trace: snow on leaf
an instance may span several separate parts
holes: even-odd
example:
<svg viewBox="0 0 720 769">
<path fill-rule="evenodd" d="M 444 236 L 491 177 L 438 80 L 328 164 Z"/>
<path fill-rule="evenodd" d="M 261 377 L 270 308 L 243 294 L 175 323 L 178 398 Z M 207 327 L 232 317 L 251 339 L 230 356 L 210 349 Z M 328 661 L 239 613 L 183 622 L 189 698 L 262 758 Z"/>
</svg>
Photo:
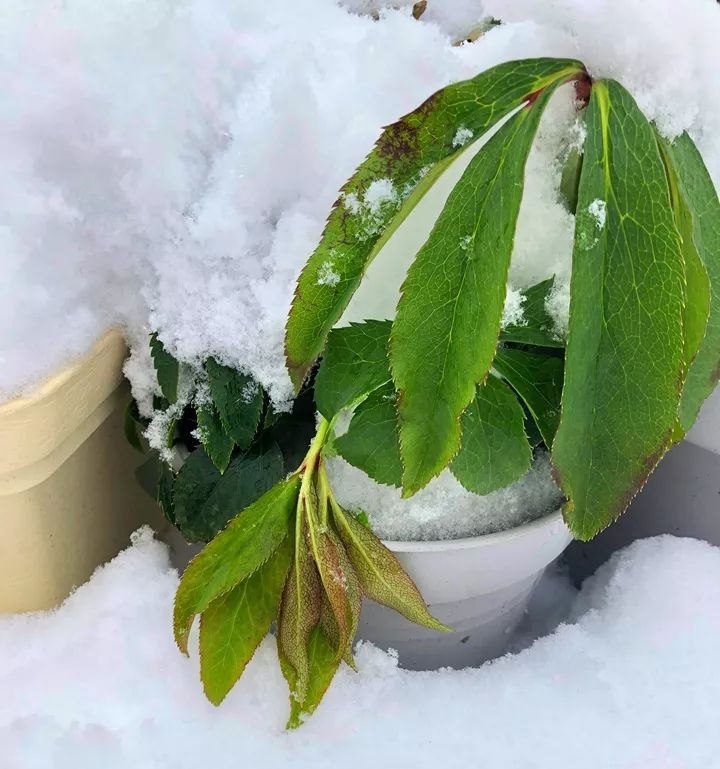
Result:
<svg viewBox="0 0 720 769">
<path fill-rule="evenodd" d="M 463 125 L 477 138 L 536 91 L 553 82 L 567 79 L 583 69 L 579 62 L 551 59 L 533 59 L 502 64 L 469 80 L 451 85 L 435 94 L 414 111 L 385 129 L 372 151 L 343 188 L 329 218 L 321 241 L 300 275 L 287 326 L 285 343 L 288 368 L 297 390 L 323 348 L 327 334 L 342 313 L 356 289 L 369 263 L 462 148 L 453 145 L 458 125 Z M 319 274 L 332 249 L 338 254 L 332 265 L 341 278 L 334 285 L 318 284 Z M 385 205 L 378 203 L 378 195 L 390 189 L 398 191 L 400 205 L 380 196 Z M 372 218 L 369 226 L 362 209 L 368 209 Z"/>
</svg>

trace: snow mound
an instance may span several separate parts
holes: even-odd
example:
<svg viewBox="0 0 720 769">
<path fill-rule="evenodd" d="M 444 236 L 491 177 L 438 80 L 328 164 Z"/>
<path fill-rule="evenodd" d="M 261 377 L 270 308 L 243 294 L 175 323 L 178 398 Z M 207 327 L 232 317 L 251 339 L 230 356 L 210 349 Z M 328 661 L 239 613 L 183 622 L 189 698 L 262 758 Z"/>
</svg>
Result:
<svg viewBox="0 0 720 769">
<path fill-rule="evenodd" d="M 197 676 L 197 659 L 180 656 L 171 639 L 171 605 L 177 577 L 169 568 L 166 550 L 145 531 L 135 536 L 134 545 L 100 570 L 54 613 L 0 618 L 0 740 L 3 769 L 172 769 L 259 767 L 270 769 L 391 766 L 423 768 L 475 766 L 553 768 L 579 765 L 586 769 L 678 767 L 700 769 L 718 766 L 717 706 L 720 696 L 717 640 L 720 635 L 720 550 L 700 541 L 663 537 L 640 541 L 614 557 L 582 590 L 574 605 L 575 619 L 520 653 L 465 671 L 410 672 L 399 669 L 396 658 L 365 644 L 358 651 L 359 674 L 343 668 L 315 716 L 298 733 L 283 733 L 287 707 L 285 686 L 275 660 L 272 640 L 264 642 L 241 682 L 218 710 L 205 702 Z"/>
<path fill-rule="evenodd" d="M 563 495 L 553 479 L 549 455 L 540 453 L 528 473 L 509 486 L 483 496 L 467 491 L 455 478 L 449 470 L 445 470 L 426 487 L 408 499 L 402 499 L 400 489 L 376 483 L 361 470 L 351 465 L 340 457 L 329 458 L 326 463 L 331 486 L 340 505 L 350 510 L 367 514 L 373 530 L 382 539 L 400 541 L 445 540 L 475 536 L 506 530 L 529 522 L 559 509 L 563 501 Z"/>
<path fill-rule="evenodd" d="M 227 2 L 223 0 L 115 0 L 111 2 L 26 0 L 3 3 L 0 12 L 0 172 L 0 399 L 10 397 L 85 349 L 111 324 L 123 325 L 135 350 L 127 372 L 140 395 L 148 386 L 147 332 L 154 329 L 174 354 L 191 363 L 210 355 L 253 374 L 279 405 L 292 395 L 282 353 L 283 326 L 298 271 L 316 245 L 336 193 L 387 124 L 418 105 L 434 90 L 508 60 L 537 56 L 577 56 L 587 61 L 594 74 L 619 78 L 668 135 L 687 128 L 699 142 L 715 180 L 720 182 L 720 101 L 717 97 L 717 73 L 720 68 L 720 6 L 708 0 L 679 5 L 673 0 L 556 0 L 540 3 L 528 0 L 430 0 L 421 21 L 413 20 L 408 0 L 301 0 Z M 557 202 L 557 138 L 552 121 L 544 125 L 530 162 L 511 275 L 514 290 L 556 273 L 559 287 L 551 305 L 561 331 L 566 313 L 572 219 Z M 489 13 L 507 22 L 471 45 L 452 46 Z M 558 100 L 557 115 L 569 112 L 570 99 Z M 330 266 L 324 280 L 335 280 Z"/>
</svg>

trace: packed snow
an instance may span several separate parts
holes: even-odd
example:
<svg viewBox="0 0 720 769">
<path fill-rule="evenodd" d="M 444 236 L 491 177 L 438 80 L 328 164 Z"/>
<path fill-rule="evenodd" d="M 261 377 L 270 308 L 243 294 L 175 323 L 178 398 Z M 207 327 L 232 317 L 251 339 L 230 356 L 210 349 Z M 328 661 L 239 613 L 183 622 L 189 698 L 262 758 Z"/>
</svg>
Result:
<svg viewBox="0 0 720 769">
<path fill-rule="evenodd" d="M 284 733 L 288 697 L 270 638 L 261 646 L 241 681 L 218 710 L 203 698 L 195 649 L 188 660 L 175 649 L 171 635 L 172 600 L 178 577 L 169 564 L 166 548 L 143 531 L 131 546 L 52 613 L 0 617 L 0 748 L 2 769 L 178 769 L 256 767 L 271 769 L 391 766 L 425 768 L 470 766 L 607 769 L 667 768 L 708 769 L 720 765 L 717 712 L 720 690 L 717 643 L 720 632 L 720 550 L 703 542 L 667 536 L 641 541 L 615 556 L 573 599 L 573 590 L 560 580 L 541 597 L 545 619 L 556 605 L 562 620 L 570 603 L 569 621 L 522 652 L 473 669 L 409 672 L 399 668 L 394 656 L 365 644 L 357 651 L 358 674 L 343 667 L 315 715 L 296 733 Z"/>
<path fill-rule="evenodd" d="M 688 128 L 699 143 L 716 181 L 720 181 L 720 101 L 716 97 L 720 55 L 720 8 L 710 0 L 679 5 L 673 0 L 555 0 L 539 3 L 529 0 L 430 0 L 421 19 L 416 21 L 406 0 L 249 0 L 239 4 L 216 0 L 115 0 L 99 3 L 88 0 L 8 0 L 0 10 L 0 166 L 4 183 L 0 192 L 0 399 L 13 396 L 85 349 L 111 324 L 123 325 L 134 349 L 127 371 L 137 392 L 148 392 L 147 332 L 155 329 L 172 352 L 190 363 L 210 355 L 254 374 L 279 406 L 292 394 L 282 355 L 283 326 L 298 271 L 319 240 L 326 215 L 341 186 L 385 126 L 419 104 L 434 90 L 506 60 L 534 56 L 579 56 L 594 74 L 621 79 L 668 136 Z M 566 314 L 572 219 L 557 200 L 559 136 L 574 120 L 570 92 L 557 97 L 530 161 L 510 280 L 514 292 L 553 273 L 559 276 L 552 306 L 561 332 Z M 456 46 L 490 14 L 506 22 L 470 44 Z M 397 198 L 357 202 L 372 205 L 396 205 Z M 336 276 L 331 264 L 320 278 L 332 282 Z"/>
<path fill-rule="evenodd" d="M 373 530 L 380 538 L 397 541 L 446 540 L 480 535 L 511 529 L 560 509 L 564 497 L 554 481 L 548 455 L 540 452 L 528 473 L 510 486 L 483 496 L 467 491 L 454 477 L 448 469 L 444 471 L 426 487 L 411 497 L 403 500 L 400 489 L 376 483 L 363 472 L 338 456 L 327 459 L 327 472 L 335 495 L 340 505 L 352 511 L 366 513 Z"/>
</svg>

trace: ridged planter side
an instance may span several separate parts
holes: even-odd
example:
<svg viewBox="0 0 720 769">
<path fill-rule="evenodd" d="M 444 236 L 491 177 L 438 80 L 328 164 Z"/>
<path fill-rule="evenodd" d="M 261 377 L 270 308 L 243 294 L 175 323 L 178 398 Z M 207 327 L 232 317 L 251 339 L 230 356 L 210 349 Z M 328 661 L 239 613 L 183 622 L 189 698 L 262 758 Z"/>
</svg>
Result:
<svg viewBox="0 0 720 769">
<path fill-rule="evenodd" d="M 0 539 L 0 612 L 19 612 L 52 608 L 64 599 L 74 587 L 84 583 L 98 565 L 103 564 L 128 544 L 129 533 L 148 521 L 162 528 L 164 524 L 153 501 L 140 489 L 133 473 L 144 458 L 126 442 L 123 431 L 123 416 L 130 394 L 121 370 L 127 351 L 122 335 L 114 329 L 103 336 L 86 356 L 62 370 L 28 395 L 0 404 L 0 519 L 3 535 Z"/>
</svg>

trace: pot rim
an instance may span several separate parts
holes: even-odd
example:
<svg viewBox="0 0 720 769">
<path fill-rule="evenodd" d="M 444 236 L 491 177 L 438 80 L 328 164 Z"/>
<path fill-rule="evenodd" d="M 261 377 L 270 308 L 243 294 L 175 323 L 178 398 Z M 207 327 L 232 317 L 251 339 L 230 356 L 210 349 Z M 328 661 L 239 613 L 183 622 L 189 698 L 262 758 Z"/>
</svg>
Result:
<svg viewBox="0 0 720 769">
<path fill-rule="evenodd" d="M 423 540 L 413 541 L 381 539 L 381 540 L 392 552 L 437 552 L 469 549 L 475 547 L 502 543 L 520 537 L 533 534 L 542 529 L 558 523 L 565 525 L 562 516 L 562 506 L 556 510 L 524 524 L 505 530 L 469 537 L 444 540 Z"/>
</svg>

